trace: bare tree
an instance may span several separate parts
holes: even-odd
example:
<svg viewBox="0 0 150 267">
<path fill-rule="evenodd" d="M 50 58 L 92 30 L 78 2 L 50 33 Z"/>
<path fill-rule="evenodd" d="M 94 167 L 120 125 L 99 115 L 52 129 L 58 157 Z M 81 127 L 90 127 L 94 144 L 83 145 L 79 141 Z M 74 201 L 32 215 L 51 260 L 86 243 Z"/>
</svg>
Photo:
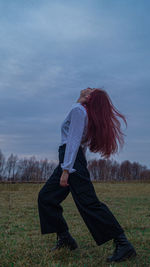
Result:
<svg viewBox="0 0 150 267">
<path fill-rule="evenodd" d="M 88 167 L 89 173 L 90 171 L 90 176 L 92 180 L 98 180 L 99 178 L 98 170 L 97 165 L 97 160 L 95 159 L 88 161 L 87 165 Z"/>
<path fill-rule="evenodd" d="M 0 151 L 0 180 L 2 180 L 4 175 L 5 165 L 5 158 L 1 150 Z"/>
<path fill-rule="evenodd" d="M 120 165 L 117 161 L 112 161 L 111 170 L 111 179 L 114 180 L 118 180 L 119 177 Z"/>
<path fill-rule="evenodd" d="M 11 154 L 7 160 L 6 165 L 7 178 L 10 180 L 11 178 L 11 180 L 15 180 L 15 175 L 17 163 L 18 157 L 15 155 Z"/>
<path fill-rule="evenodd" d="M 34 155 L 28 159 L 24 158 L 25 159 L 20 159 L 15 155 L 11 154 L 6 161 L 3 154 L 0 149 L 0 180 L 4 180 L 19 181 L 23 182 L 24 181 L 44 181 L 48 179 L 52 174 L 55 168 L 57 163 L 53 161 L 49 161 L 46 157 L 44 160 L 37 160 Z M 118 180 L 150 180 L 150 170 L 148 170 L 146 166 L 141 165 L 137 162 L 130 163 L 127 159 L 120 164 L 118 162 L 107 159 L 100 159 L 98 160 L 94 159 L 87 162 L 87 167 L 90 173 L 91 180 L 105 181 Z"/>
<path fill-rule="evenodd" d="M 122 162 L 120 166 L 120 180 L 127 180 L 125 179 L 130 180 L 132 177 L 132 172 L 131 174 L 132 167 L 132 163 L 130 161 L 126 160 Z"/>
<path fill-rule="evenodd" d="M 140 177 L 143 181 L 144 180 L 150 181 L 150 170 L 144 170 L 140 173 Z"/>
<path fill-rule="evenodd" d="M 52 162 L 48 162 L 48 159 L 43 159 L 45 160 L 40 160 L 41 177 L 42 180 L 47 180 L 49 178 L 53 171 L 56 166 L 56 165 L 55 163 L 51 161 Z"/>
</svg>

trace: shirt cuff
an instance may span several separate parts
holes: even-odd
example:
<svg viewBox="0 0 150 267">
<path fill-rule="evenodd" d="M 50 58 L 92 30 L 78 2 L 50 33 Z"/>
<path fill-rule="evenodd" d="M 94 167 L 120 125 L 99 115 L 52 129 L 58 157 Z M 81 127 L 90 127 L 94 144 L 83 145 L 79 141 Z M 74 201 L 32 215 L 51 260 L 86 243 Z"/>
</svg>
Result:
<svg viewBox="0 0 150 267">
<path fill-rule="evenodd" d="M 70 174 L 71 173 L 72 173 L 76 171 L 76 169 L 67 167 L 64 166 L 62 162 L 61 164 L 61 168 L 64 170 L 68 170 Z"/>
</svg>

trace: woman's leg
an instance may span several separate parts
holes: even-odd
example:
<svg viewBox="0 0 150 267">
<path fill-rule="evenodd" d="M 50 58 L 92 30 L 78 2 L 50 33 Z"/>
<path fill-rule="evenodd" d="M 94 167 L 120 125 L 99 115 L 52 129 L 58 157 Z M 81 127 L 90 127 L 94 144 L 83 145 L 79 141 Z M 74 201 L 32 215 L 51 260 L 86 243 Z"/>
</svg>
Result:
<svg viewBox="0 0 150 267">
<path fill-rule="evenodd" d="M 61 172 L 60 166 L 57 166 L 50 178 L 47 181 L 40 191 L 38 195 L 38 206 L 40 221 L 41 229 L 41 233 L 44 234 L 57 232 L 58 233 L 64 232 L 68 230 L 68 226 L 62 214 L 63 214 L 63 209 L 61 205 L 60 204 L 67 196 L 70 192 L 69 187 L 64 187 L 60 186 L 60 180 Z"/>
<path fill-rule="evenodd" d="M 70 189 L 71 192 L 76 205 L 84 221 L 92 235 L 97 245 L 101 245 L 107 241 L 112 239 L 116 237 L 120 234 L 124 232 L 124 231 L 112 213 L 109 209 L 106 204 L 100 202 L 96 195 L 93 184 L 92 183 L 89 178 L 85 177 L 80 174 L 75 172 L 69 179 Z"/>
</svg>

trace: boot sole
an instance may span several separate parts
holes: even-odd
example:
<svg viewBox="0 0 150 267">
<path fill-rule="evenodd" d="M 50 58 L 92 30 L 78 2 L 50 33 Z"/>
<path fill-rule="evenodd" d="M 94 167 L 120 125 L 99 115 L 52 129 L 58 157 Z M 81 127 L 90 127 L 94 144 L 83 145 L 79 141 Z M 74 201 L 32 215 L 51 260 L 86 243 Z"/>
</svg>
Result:
<svg viewBox="0 0 150 267">
<path fill-rule="evenodd" d="M 78 248 L 78 246 L 75 240 L 74 238 L 72 241 L 73 242 L 65 246 L 66 247 L 71 250 L 75 250 L 74 249 Z"/>
<path fill-rule="evenodd" d="M 127 260 L 133 258 L 137 256 L 137 254 L 135 250 L 131 250 L 129 251 L 121 258 L 117 260 L 114 259 L 114 260 L 110 258 L 108 258 L 107 257 L 106 262 L 110 262 L 108 263 L 113 262 L 119 262 Z"/>
<path fill-rule="evenodd" d="M 115 262 L 119 262 L 124 261 L 130 259 L 131 259 L 137 256 L 137 253 L 136 252 L 132 250 L 133 251 L 130 250 L 127 254 L 120 259 L 119 260 L 115 260 Z"/>
<path fill-rule="evenodd" d="M 65 244 L 61 247 L 52 248 L 50 251 L 50 252 L 57 251 L 63 248 L 66 248 L 70 250 L 75 250 L 77 247 L 78 249 L 78 247 L 77 243 L 74 243 L 70 245 L 68 244 L 65 245 Z"/>
<path fill-rule="evenodd" d="M 76 245 L 73 246 L 68 248 L 71 250 L 74 250 L 79 247 Z"/>
</svg>

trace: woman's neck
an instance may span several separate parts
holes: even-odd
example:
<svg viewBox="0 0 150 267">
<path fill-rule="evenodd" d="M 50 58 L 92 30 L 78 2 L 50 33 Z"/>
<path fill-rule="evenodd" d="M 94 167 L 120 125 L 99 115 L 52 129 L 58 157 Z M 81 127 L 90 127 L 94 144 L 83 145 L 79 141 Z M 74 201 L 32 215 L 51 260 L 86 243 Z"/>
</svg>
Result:
<svg viewBox="0 0 150 267">
<path fill-rule="evenodd" d="M 80 96 L 76 102 L 77 103 L 84 104 L 85 102 L 85 98 L 81 97 Z"/>
</svg>

